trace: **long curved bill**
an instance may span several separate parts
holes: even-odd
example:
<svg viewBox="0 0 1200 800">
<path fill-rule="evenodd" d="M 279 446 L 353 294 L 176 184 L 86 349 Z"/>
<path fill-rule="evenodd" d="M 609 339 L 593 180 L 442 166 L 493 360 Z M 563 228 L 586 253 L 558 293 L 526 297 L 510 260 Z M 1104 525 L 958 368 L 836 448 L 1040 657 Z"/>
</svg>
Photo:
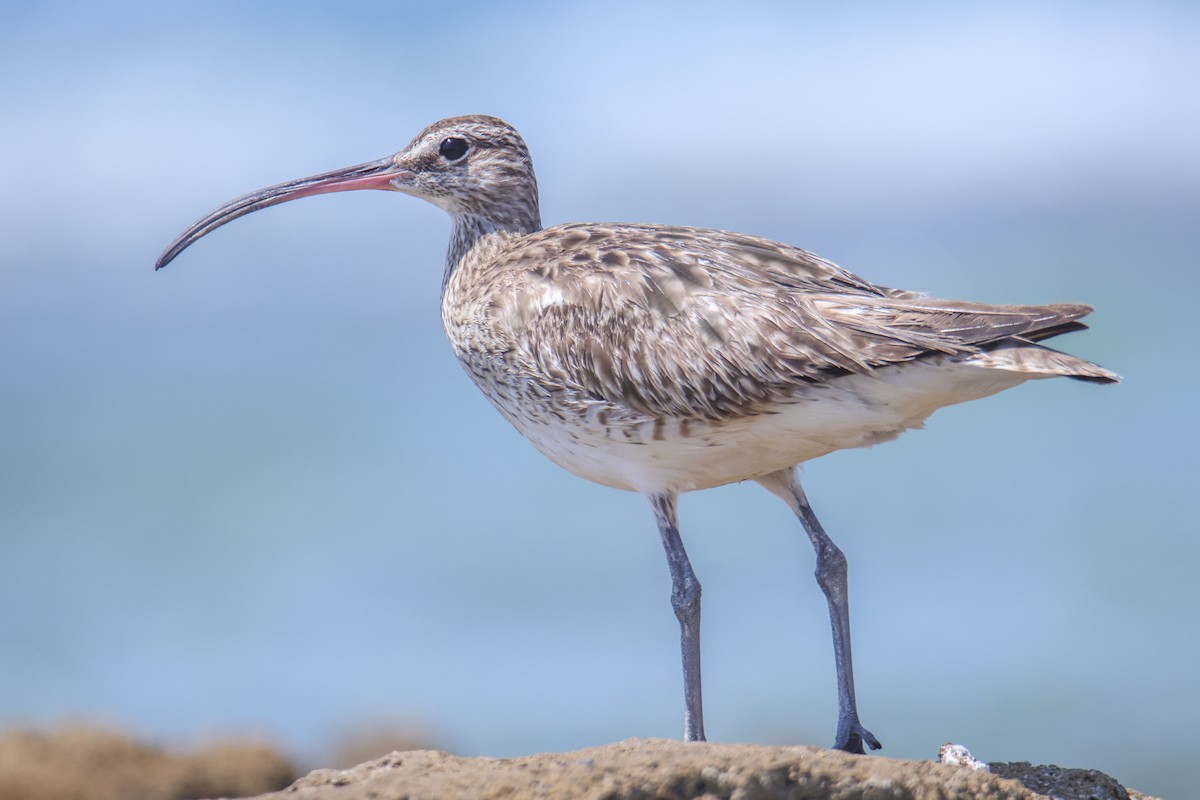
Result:
<svg viewBox="0 0 1200 800">
<path fill-rule="evenodd" d="M 217 208 L 193 224 L 171 243 L 156 262 L 155 270 L 163 268 L 195 241 L 232 220 L 257 210 L 288 201 L 317 194 L 365 189 L 396 190 L 401 188 L 405 178 L 411 177 L 411 173 L 397 165 L 393 157 L 386 158 L 283 183 L 256 191 L 231 201 Z"/>
</svg>

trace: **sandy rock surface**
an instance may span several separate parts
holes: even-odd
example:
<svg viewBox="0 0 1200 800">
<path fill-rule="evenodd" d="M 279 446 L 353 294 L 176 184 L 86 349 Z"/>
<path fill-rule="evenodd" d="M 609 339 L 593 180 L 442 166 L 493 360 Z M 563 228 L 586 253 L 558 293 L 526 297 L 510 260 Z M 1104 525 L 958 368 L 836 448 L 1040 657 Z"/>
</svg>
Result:
<svg viewBox="0 0 1200 800">
<path fill-rule="evenodd" d="M 284 790 L 258 796 L 255 800 L 430 800 L 449 798 L 469 800 L 567 798 L 586 800 L 675 800 L 684 798 L 746 800 L 944 800 L 1037 799 L 1052 796 L 1068 800 L 1141 798 L 1137 793 L 1129 794 L 1114 781 L 1099 794 L 1088 794 L 1100 773 L 1088 772 L 1081 788 L 1069 785 L 1081 771 L 1023 766 L 1042 778 L 1057 774 L 1063 789 L 1039 783 L 1040 794 L 1020 782 L 991 773 L 926 761 L 905 761 L 873 756 L 857 756 L 806 746 L 783 747 L 632 739 L 597 748 L 508 759 L 463 758 L 436 751 L 398 752 L 347 770 L 317 770 Z M 1012 773 L 1021 777 L 1020 764 Z"/>
</svg>

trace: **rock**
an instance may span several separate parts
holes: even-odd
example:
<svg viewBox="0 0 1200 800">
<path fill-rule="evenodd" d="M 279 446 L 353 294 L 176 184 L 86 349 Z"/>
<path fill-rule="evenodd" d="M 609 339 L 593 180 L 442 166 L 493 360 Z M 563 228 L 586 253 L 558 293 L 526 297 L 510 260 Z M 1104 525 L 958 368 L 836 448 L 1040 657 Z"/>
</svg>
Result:
<svg viewBox="0 0 1200 800">
<path fill-rule="evenodd" d="M 937 800 L 1010 798 L 1014 800 L 1148 800 L 1099 772 L 1020 763 L 983 765 L 961 746 L 945 746 L 941 755 L 953 764 L 858 756 L 806 746 L 781 747 L 634 739 L 570 753 L 552 753 L 509 759 L 458 757 L 432 750 L 397 752 L 345 770 L 321 769 L 283 789 L 295 777 L 289 764 L 271 747 L 230 741 L 197 751 L 173 754 L 112 732 L 76 727 L 52 733 L 17 731 L 0 734 L 0 800 L 188 800 L 199 797 L 256 795 L 255 800 L 531 800 L 554 798 L 590 800 L 775 800 Z M 398 729 L 383 730 L 392 743 L 420 741 L 395 736 Z M 364 740 L 369 751 L 384 741 L 376 735 Z"/>
<path fill-rule="evenodd" d="M 1041 800 L 1045 797 L 1020 782 L 993 773 L 924 761 L 906 761 L 873 756 L 857 756 L 808 746 L 767 746 L 632 739 L 597 748 L 508 759 L 458 757 L 435 751 L 398 752 L 347 770 L 317 770 L 284 790 L 259 796 L 253 800 L 451 800 L 539 800 L 558 797 L 585 800 L 777 800 L 991 800 Z"/>
<path fill-rule="evenodd" d="M 1138 792 L 1130 792 L 1113 778 L 1099 771 L 1082 769 L 1067 769 L 1052 765 L 1033 765 L 1028 762 L 1013 762 L 1009 763 L 995 763 L 990 766 L 992 773 L 1021 782 L 1026 787 L 1056 800 L 1136 800 L 1146 797 Z"/>
</svg>

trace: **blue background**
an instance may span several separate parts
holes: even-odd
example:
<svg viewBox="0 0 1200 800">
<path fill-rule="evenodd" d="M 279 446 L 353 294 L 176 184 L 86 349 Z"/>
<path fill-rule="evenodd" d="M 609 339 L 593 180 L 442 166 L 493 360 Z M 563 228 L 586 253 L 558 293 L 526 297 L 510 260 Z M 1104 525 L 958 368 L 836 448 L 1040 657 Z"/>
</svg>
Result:
<svg viewBox="0 0 1200 800">
<path fill-rule="evenodd" d="M 802 245 L 882 284 L 989 302 L 1093 302 L 1093 330 L 1058 342 L 1125 375 L 1118 388 L 1045 381 L 935 415 L 927 429 L 873 450 L 837 453 L 809 466 L 805 483 L 818 513 L 850 559 L 860 709 L 890 756 L 932 758 L 945 740 L 965 743 L 978 757 L 1100 768 L 1145 791 L 1185 797 L 1200 707 L 1195 685 L 1200 639 L 1195 333 L 1200 207 L 1200 13 L 1189 3 L 639 4 L 208 3 L 9 4 L 0 19 L 0 725 L 100 720 L 170 744 L 239 731 L 266 734 L 315 765 L 343 732 L 367 723 L 412 722 L 456 752 L 503 756 L 592 745 L 631 736 L 679 736 L 682 698 L 669 580 L 651 515 L 642 498 L 585 483 L 547 463 L 493 412 L 456 364 L 440 332 L 438 291 L 449 224 L 440 210 L 403 196 L 369 192 L 319 197 L 254 215 L 208 237 L 159 275 L 152 262 L 177 232 L 214 205 L 260 186 L 391 154 L 432 120 L 459 113 L 496 113 L 522 130 L 536 158 L 545 221 L 626 220 L 726 227 Z M 705 592 L 705 688 L 709 735 L 716 740 L 829 744 L 837 707 L 827 617 L 806 538 L 784 505 L 752 484 L 684 496 L 680 526 Z"/>
</svg>

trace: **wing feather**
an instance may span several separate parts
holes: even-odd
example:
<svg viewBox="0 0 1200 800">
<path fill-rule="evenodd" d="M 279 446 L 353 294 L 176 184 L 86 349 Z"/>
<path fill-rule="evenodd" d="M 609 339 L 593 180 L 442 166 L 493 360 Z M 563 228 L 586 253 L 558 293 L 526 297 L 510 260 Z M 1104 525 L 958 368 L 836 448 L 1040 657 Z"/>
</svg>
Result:
<svg viewBox="0 0 1200 800">
<path fill-rule="evenodd" d="M 751 412 L 794 391 L 797 384 L 821 382 L 842 374 L 859 373 L 937 353 L 965 356 L 1018 336 L 1030 341 L 1083 326 L 1074 321 L 1092 311 L 1086 305 L 1000 306 L 937 299 L 877 286 L 805 250 L 742 234 L 666 226 L 577 224 L 553 228 L 525 238 L 497 260 L 516 288 L 499 301 L 498 314 L 524 328 L 511 331 L 512 359 L 550 391 L 574 391 L 652 416 L 719 418 Z"/>
</svg>

